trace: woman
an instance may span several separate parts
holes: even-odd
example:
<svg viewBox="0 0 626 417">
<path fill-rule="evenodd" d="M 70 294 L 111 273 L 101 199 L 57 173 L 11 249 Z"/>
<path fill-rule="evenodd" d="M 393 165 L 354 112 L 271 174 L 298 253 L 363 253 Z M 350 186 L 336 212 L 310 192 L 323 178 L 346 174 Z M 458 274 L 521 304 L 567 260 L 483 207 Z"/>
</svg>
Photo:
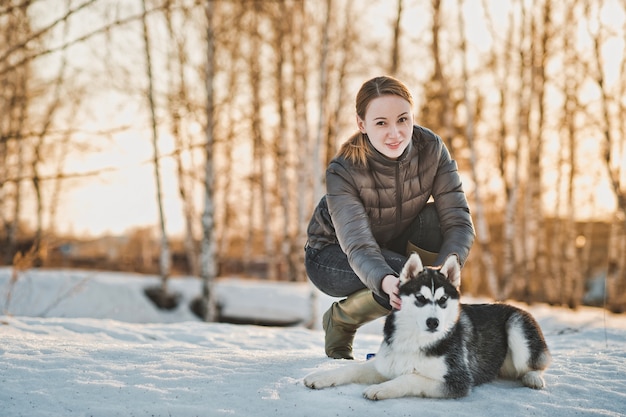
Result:
<svg viewBox="0 0 626 417">
<path fill-rule="evenodd" d="M 393 308 L 401 309 L 401 301 L 398 295 L 399 274 L 410 252 L 417 251 L 425 265 L 440 265 L 448 255 L 455 254 L 463 266 L 474 239 L 474 230 L 467 201 L 457 170 L 457 166 L 440 138 L 428 129 L 413 124 L 411 95 L 406 86 L 396 79 L 384 76 L 371 79 L 363 84 L 356 97 L 356 120 L 359 131 L 349 138 L 329 165 L 326 172 L 327 193 L 320 201 L 309 223 L 305 259 L 307 274 L 316 287 L 332 297 L 348 297 L 333 304 L 323 317 L 326 355 L 338 359 L 353 359 L 352 344 L 357 329 L 363 324 L 385 315 Z"/>
</svg>

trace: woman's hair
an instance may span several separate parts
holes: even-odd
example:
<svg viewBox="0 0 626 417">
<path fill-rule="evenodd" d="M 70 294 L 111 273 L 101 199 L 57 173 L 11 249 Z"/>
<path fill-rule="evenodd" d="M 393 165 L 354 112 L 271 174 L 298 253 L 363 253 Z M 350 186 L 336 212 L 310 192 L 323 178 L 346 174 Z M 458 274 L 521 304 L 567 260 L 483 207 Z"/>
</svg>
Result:
<svg viewBox="0 0 626 417">
<path fill-rule="evenodd" d="M 365 82 L 361 87 L 356 97 L 356 113 L 358 117 L 364 120 L 369 103 L 375 98 L 387 95 L 393 95 L 398 96 L 408 101 L 411 106 L 413 106 L 413 99 L 407 87 L 400 81 L 392 77 L 386 76 L 379 76 Z M 343 157 L 358 165 L 365 166 L 370 153 L 370 149 L 367 145 L 368 140 L 365 133 L 357 132 L 344 143 L 339 150 L 338 155 Z"/>
</svg>

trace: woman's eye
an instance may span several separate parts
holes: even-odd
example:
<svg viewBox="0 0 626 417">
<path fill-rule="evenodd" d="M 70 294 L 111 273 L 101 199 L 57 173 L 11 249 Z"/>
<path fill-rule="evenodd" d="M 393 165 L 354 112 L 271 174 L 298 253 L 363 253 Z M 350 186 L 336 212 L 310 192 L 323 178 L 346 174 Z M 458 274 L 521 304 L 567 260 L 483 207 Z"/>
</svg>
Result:
<svg viewBox="0 0 626 417">
<path fill-rule="evenodd" d="M 409 119 L 406 117 L 402 117 L 397 121 L 400 123 L 404 123 Z"/>
</svg>

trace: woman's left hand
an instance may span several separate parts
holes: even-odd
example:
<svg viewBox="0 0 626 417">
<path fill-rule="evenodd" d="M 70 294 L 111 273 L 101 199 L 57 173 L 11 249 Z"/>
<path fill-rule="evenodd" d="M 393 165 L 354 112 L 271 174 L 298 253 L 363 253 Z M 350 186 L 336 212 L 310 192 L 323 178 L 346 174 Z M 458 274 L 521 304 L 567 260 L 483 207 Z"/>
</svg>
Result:
<svg viewBox="0 0 626 417">
<path fill-rule="evenodd" d="M 402 302 L 401 301 L 398 290 L 399 288 L 399 278 L 395 276 L 391 275 L 386 275 L 383 279 L 381 286 L 382 291 L 389 295 L 390 306 L 395 309 L 400 310 Z"/>
</svg>

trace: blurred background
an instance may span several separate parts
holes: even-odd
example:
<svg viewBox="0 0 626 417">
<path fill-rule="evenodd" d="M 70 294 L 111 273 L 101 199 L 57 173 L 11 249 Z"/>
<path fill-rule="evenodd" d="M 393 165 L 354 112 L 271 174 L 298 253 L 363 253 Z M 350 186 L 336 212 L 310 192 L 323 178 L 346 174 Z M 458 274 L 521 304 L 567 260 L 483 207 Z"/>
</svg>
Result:
<svg viewBox="0 0 626 417">
<path fill-rule="evenodd" d="M 409 86 L 415 98 L 414 121 L 440 134 L 459 166 L 478 235 L 464 271 L 463 292 L 490 297 L 570 306 L 599 305 L 621 313 L 626 307 L 626 3 L 616 0 L 248 0 L 5 0 L 0 2 L 0 264 L 21 268 L 44 267 L 87 268 L 159 274 L 164 282 L 177 276 L 240 276 L 276 281 L 306 281 L 302 255 L 310 213 L 324 191 L 324 169 L 343 141 L 355 130 L 354 98 L 361 83 L 382 74 L 396 76 Z"/>
</svg>

